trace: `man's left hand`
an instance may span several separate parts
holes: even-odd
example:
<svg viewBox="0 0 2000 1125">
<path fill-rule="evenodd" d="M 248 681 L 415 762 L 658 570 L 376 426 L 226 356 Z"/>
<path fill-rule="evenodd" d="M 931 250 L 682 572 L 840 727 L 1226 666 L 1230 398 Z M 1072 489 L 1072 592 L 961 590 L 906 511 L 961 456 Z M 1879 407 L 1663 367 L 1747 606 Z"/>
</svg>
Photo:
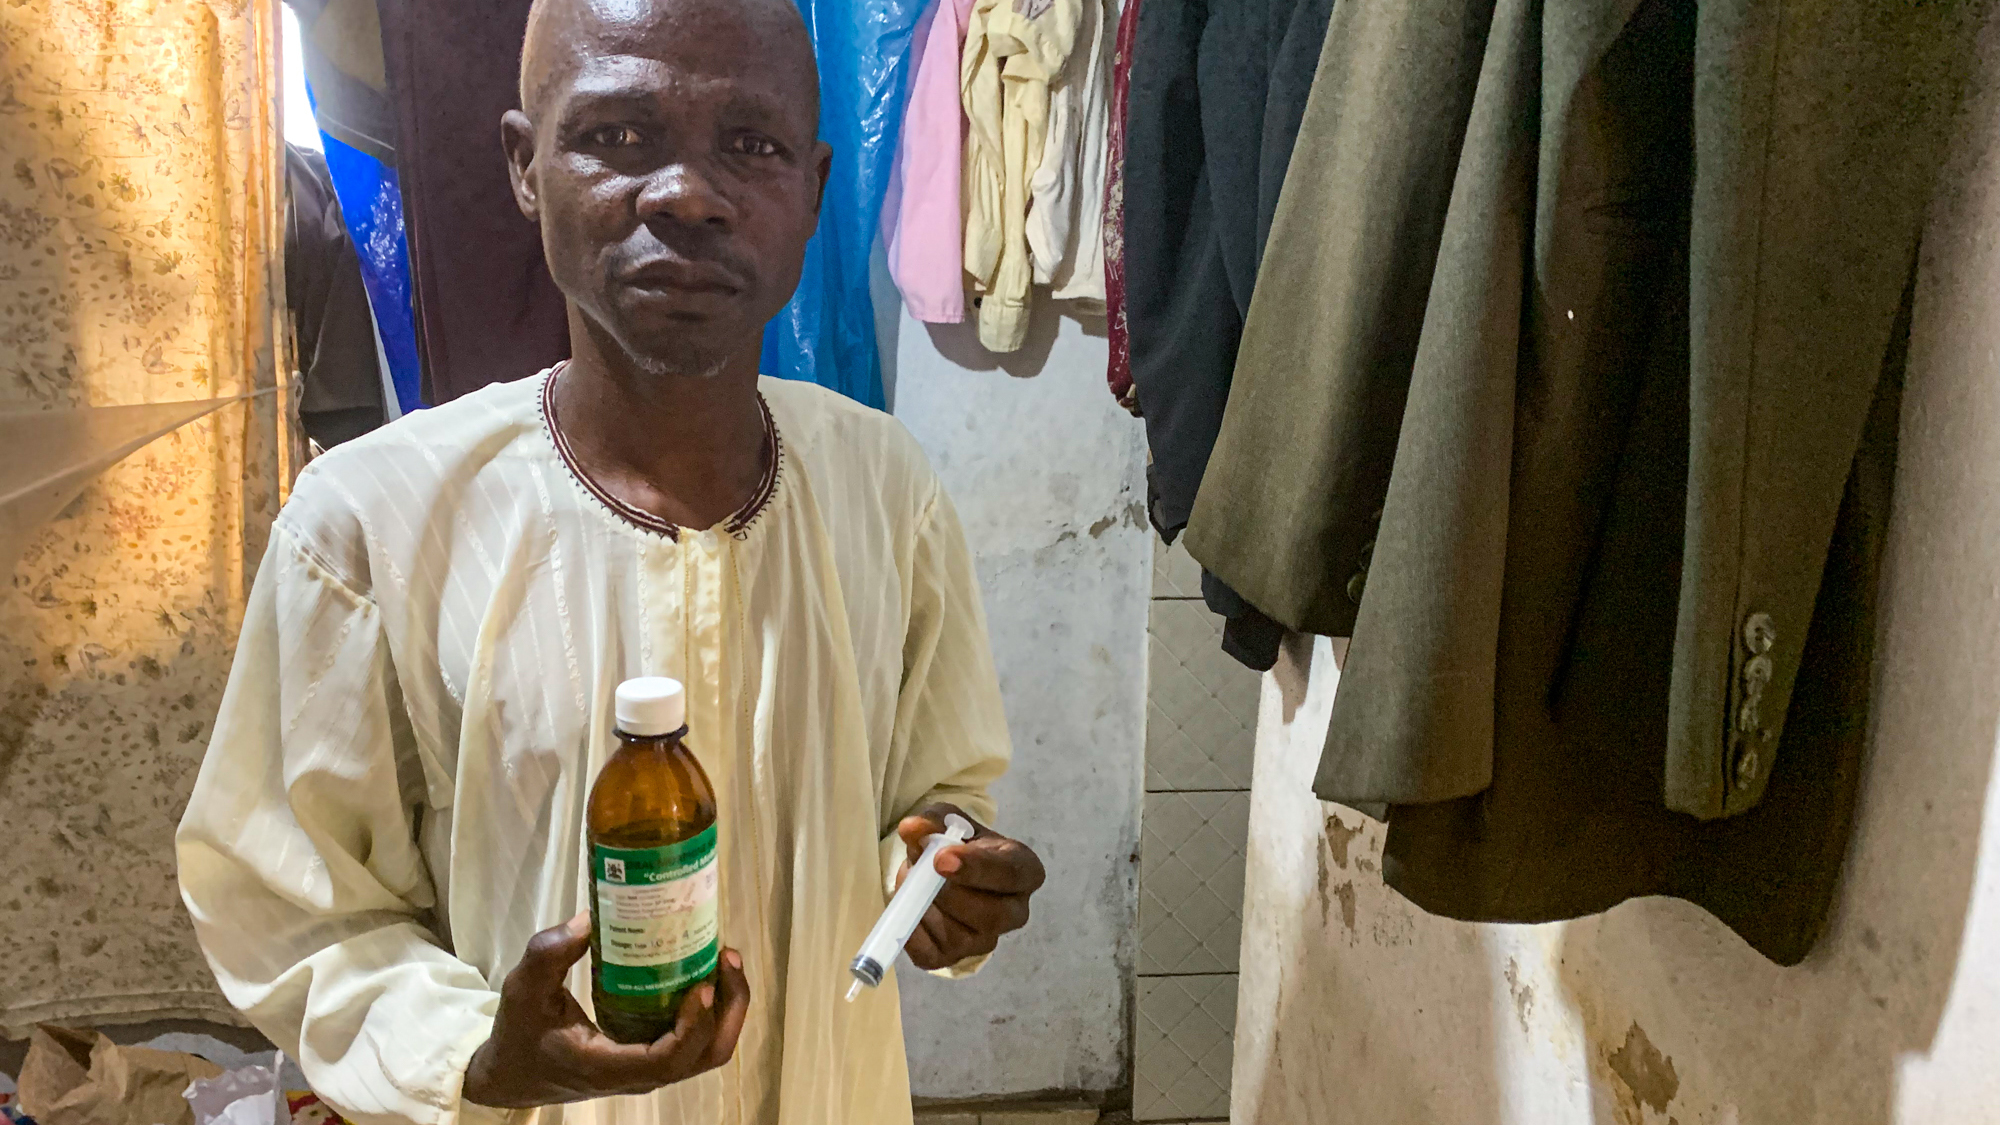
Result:
<svg viewBox="0 0 2000 1125">
<path fill-rule="evenodd" d="M 1042 862 L 1027 845 L 986 828 L 954 805 L 936 803 L 899 822 L 898 833 L 909 849 L 903 875 L 921 855 L 926 837 L 945 831 L 944 818 L 951 813 L 966 817 L 976 827 L 973 839 L 941 849 L 934 860 L 937 872 L 945 878 L 945 885 L 904 948 L 914 964 L 926 970 L 942 969 L 993 951 L 1002 935 L 1024 927 L 1029 919 L 1029 898 L 1046 879 Z"/>
</svg>

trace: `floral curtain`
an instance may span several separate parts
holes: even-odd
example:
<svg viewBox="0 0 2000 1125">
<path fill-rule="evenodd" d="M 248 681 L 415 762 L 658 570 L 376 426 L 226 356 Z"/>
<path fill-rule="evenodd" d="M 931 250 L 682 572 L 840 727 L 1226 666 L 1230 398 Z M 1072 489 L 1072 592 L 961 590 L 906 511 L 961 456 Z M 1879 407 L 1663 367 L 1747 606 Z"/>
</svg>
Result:
<svg viewBox="0 0 2000 1125">
<path fill-rule="evenodd" d="M 0 0 L 0 463 L 0 732 L 0 1034 L 18 1036 L 37 1021 L 113 1022 L 176 1017 L 233 1018 L 203 963 L 178 898 L 171 841 L 223 690 L 248 585 L 297 453 L 277 372 L 289 370 L 282 327 L 282 150 L 277 113 L 276 0 Z"/>
</svg>

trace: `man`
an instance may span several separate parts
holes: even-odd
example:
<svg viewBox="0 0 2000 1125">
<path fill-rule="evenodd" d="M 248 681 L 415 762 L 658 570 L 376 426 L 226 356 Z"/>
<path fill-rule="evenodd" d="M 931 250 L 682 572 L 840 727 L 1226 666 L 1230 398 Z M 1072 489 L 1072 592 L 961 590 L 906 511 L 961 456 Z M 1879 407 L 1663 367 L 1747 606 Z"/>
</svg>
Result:
<svg viewBox="0 0 2000 1125">
<path fill-rule="evenodd" d="M 893 1125 L 911 1114 L 894 987 L 842 1004 L 847 966 L 914 846 L 953 807 L 990 821 L 989 790 L 1009 752 L 974 576 L 953 509 L 909 436 L 890 419 L 808 385 L 758 379 L 759 332 L 796 286 L 830 161 L 816 137 L 816 73 L 806 32 L 788 0 L 545 0 L 531 20 L 523 60 L 523 109 L 503 129 L 521 210 L 540 224 L 552 273 L 568 299 L 574 359 L 538 379 L 493 386 L 345 445 L 309 466 L 277 524 L 247 612 L 235 672 L 178 842 L 184 895 L 222 987 L 253 1022 L 298 1059 L 320 1095 L 359 1125 L 530 1120 L 541 1105 L 540 1121 L 694 1125 Z M 613 1044 L 586 1017 L 589 891 L 581 852 L 584 800 L 608 749 L 614 685 L 637 674 L 671 674 L 687 683 L 691 746 L 713 779 L 719 806 L 724 961 L 714 981 L 690 993 L 675 1032 L 650 1046 Z M 949 883 L 908 948 L 919 967 L 963 974 L 1025 920 L 1042 865 L 1024 845 L 986 830 L 939 859 Z"/>
</svg>

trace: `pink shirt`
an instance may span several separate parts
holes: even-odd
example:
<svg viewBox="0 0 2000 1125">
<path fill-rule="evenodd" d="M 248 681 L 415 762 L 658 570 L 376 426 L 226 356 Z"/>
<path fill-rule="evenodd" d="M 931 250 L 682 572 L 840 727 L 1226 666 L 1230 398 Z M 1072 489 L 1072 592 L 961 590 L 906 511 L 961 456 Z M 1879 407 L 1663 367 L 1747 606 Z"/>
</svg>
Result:
<svg viewBox="0 0 2000 1125">
<path fill-rule="evenodd" d="M 915 29 L 911 85 L 882 219 L 888 269 L 914 319 L 931 323 L 958 323 L 965 319 L 960 176 L 965 125 L 961 104 L 960 59 L 965 31 L 974 0 L 935 0 Z"/>
</svg>

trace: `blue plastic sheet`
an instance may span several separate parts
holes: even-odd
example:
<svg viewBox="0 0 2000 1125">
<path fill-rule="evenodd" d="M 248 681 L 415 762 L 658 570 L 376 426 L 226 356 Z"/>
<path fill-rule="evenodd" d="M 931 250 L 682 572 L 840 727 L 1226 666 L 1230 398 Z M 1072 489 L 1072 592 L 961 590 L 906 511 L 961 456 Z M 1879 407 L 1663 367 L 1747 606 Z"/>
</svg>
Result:
<svg viewBox="0 0 2000 1125">
<path fill-rule="evenodd" d="M 371 156 L 320 131 L 329 174 L 360 263 L 364 283 L 402 413 L 422 408 L 422 375 L 416 340 L 407 242 L 405 234 L 402 199 L 395 169 Z"/>
<path fill-rule="evenodd" d="M 821 92 L 821 136 L 833 149 L 832 169 L 818 228 L 808 246 L 798 293 L 766 330 L 762 367 L 769 374 L 819 383 L 875 408 L 885 406 L 870 287 L 870 260 L 907 97 L 910 41 L 925 0 L 796 0 L 813 38 L 819 60 Z"/>
</svg>

